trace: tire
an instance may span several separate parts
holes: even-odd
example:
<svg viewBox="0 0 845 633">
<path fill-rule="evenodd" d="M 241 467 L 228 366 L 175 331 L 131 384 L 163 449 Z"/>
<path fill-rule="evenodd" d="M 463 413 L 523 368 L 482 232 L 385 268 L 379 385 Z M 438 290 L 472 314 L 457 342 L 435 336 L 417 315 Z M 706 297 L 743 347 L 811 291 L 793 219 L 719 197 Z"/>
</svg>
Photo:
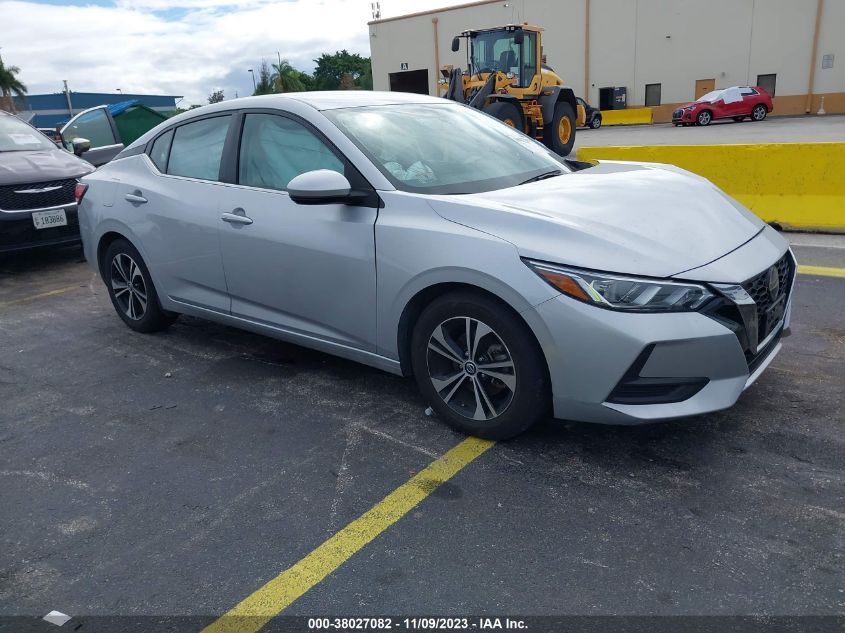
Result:
<svg viewBox="0 0 845 633">
<path fill-rule="evenodd" d="M 752 110 L 751 116 L 751 120 L 756 122 L 763 121 L 766 117 L 768 113 L 767 107 L 763 104 L 757 104 Z"/>
<path fill-rule="evenodd" d="M 118 315 L 128 327 L 138 332 L 149 333 L 164 330 L 175 321 L 178 315 L 162 309 L 148 270 L 137 249 L 125 239 L 117 239 L 108 246 L 102 264 L 103 278 L 113 305 Z"/>
<path fill-rule="evenodd" d="M 468 291 L 456 291 L 437 298 L 423 310 L 414 328 L 411 345 L 412 368 L 420 391 L 439 417 L 456 430 L 483 438 L 499 440 L 513 437 L 526 430 L 550 412 L 550 391 L 543 354 L 532 333 L 516 314 L 499 302 L 481 294 Z M 469 354 L 467 338 L 474 342 L 475 354 Z M 486 372 L 485 363 L 493 365 Z M 471 331 L 467 337 L 467 323 Z"/>
<path fill-rule="evenodd" d="M 521 109 L 513 103 L 505 101 L 495 101 L 484 108 L 484 112 L 496 118 L 511 127 L 524 132 L 524 118 Z"/>
<path fill-rule="evenodd" d="M 572 107 L 568 102 L 560 101 L 555 105 L 553 118 L 549 126 L 544 121 L 544 141 L 545 145 L 561 156 L 567 156 L 572 150 L 575 140 L 576 120 L 575 113 Z M 568 137 L 564 139 L 565 135 L 568 130 Z"/>
<path fill-rule="evenodd" d="M 600 115 L 596 114 L 593 118 L 589 126 L 593 129 L 598 129 L 601 127 L 602 123 L 602 119 Z"/>
<path fill-rule="evenodd" d="M 712 121 L 712 113 L 708 110 L 703 110 L 697 115 L 696 120 L 697 125 L 701 126 L 705 126 L 709 125 Z"/>
<path fill-rule="evenodd" d="M 746 116 L 737 116 L 733 117 L 733 119 L 735 122 L 740 123 L 744 121 L 745 117 Z"/>
</svg>

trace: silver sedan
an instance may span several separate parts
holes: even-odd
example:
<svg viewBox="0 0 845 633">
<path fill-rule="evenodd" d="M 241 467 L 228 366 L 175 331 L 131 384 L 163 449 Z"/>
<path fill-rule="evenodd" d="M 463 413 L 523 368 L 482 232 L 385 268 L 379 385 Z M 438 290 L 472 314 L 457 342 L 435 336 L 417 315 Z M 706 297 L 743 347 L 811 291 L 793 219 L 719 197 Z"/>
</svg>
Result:
<svg viewBox="0 0 845 633">
<path fill-rule="evenodd" d="M 461 431 L 489 438 L 513 437 L 544 416 L 605 423 L 629 424 L 701 414 L 731 406 L 774 358 L 788 329 L 796 264 L 784 238 L 706 180 L 672 166 L 610 162 L 593 165 L 562 159 L 531 139 L 476 110 L 440 99 L 404 93 L 350 92 L 290 94 L 240 99 L 197 109 L 168 120 L 127 147 L 115 160 L 85 178 L 79 218 L 87 260 L 101 273 L 118 316 L 132 329 L 147 333 L 168 327 L 181 314 L 190 314 L 300 344 L 416 379 L 424 398 L 444 421 Z"/>
</svg>

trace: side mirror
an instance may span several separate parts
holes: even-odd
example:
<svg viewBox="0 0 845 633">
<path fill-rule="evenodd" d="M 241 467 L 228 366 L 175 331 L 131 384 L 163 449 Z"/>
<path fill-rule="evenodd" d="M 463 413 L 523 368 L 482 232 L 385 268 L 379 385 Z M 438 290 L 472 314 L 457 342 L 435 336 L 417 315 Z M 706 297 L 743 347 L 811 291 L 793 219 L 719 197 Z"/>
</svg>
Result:
<svg viewBox="0 0 845 633">
<path fill-rule="evenodd" d="M 308 205 L 334 203 L 343 203 L 349 201 L 351 192 L 351 185 L 345 176 L 335 171 L 324 169 L 319 169 L 301 174 L 295 177 L 288 183 L 287 190 L 292 201 L 298 204 Z"/>
<path fill-rule="evenodd" d="M 517 45 L 522 45 L 524 40 L 524 31 L 520 29 L 515 32 L 514 37 L 514 43 Z"/>
<path fill-rule="evenodd" d="M 457 52 L 460 48 L 460 37 L 457 36 L 452 39 L 451 49 L 453 52 Z"/>
<path fill-rule="evenodd" d="M 77 137 L 72 140 L 72 144 L 73 152 L 76 156 L 80 156 L 91 149 L 91 143 L 88 139 Z"/>
</svg>

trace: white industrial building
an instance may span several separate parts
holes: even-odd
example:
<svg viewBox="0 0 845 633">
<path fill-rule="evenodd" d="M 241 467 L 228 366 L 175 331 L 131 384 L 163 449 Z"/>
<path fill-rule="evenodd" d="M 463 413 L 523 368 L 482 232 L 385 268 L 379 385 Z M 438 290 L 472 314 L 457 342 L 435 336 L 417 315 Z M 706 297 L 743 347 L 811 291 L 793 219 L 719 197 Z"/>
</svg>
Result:
<svg viewBox="0 0 845 633">
<path fill-rule="evenodd" d="M 451 52 L 451 38 L 463 30 L 524 22 L 544 27 L 543 46 L 549 64 L 579 96 L 603 110 L 612 107 L 612 88 L 626 88 L 627 107 L 654 106 L 654 121 L 669 120 L 674 105 L 695 99 L 711 89 L 738 85 L 761 85 L 775 94 L 775 114 L 817 113 L 823 101 L 826 112 L 845 112 L 845 0 L 614 0 L 486 0 L 375 21 L 369 24 L 374 86 L 376 90 L 401 90 L 437 94 L 438 66 L 449 64 L 466 68 L 466 51 Z"/>
</svg>

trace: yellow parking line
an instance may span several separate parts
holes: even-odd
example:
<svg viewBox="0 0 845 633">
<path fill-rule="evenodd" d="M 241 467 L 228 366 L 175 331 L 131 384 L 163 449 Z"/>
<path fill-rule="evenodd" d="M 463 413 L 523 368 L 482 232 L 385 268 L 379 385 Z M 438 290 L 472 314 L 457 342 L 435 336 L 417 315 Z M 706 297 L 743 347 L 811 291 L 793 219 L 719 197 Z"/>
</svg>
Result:
<svg viewBox="0 0 845 633">
<path fill-rule="evenodd" d="M 0 308 L 2 308 L 13 305 L 56 295 L 65 293 L 80 287 L 78 284 L 41 293 L 18 299 L 5 302 L 0 302 Z"/>
<path fill-rule="evenodd" d="M 809 275 L 825 276 L 845 278 L 845 268 L 844 268 L 804 265 L 798 265 L 798 273 Z"/>
<path fill-rule="evenodd" d="M 299 561 L 250 595 L 203 630 L 203 633 L 253 633 L 259 630 L 273 618 L 340 566 L 352 556 L 425 499 L 437 488 L 490 448 L 495 442 L 470 437 L 464 440 L 388 495 L 376 505 L 329 538 Z"/>
</svg>

